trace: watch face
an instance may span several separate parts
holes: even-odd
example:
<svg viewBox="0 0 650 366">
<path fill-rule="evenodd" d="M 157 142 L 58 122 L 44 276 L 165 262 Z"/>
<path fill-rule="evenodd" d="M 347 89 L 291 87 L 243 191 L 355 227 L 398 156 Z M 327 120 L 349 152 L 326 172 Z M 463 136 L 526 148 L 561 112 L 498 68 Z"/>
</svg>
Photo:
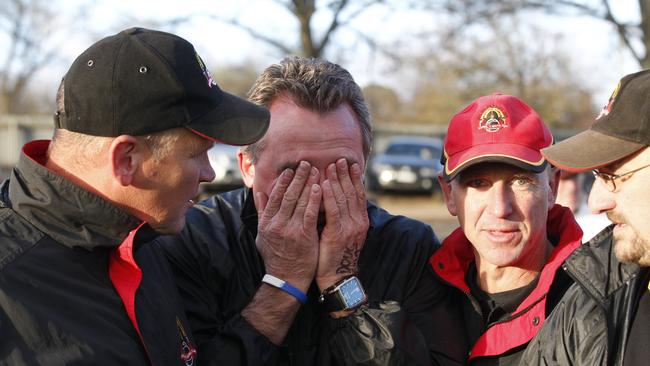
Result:
<svg viewBox="0 0 650 366">
<path fill-rule="evenodd" d="M 346 308 L 352 308 L 364 302 L 366 298 L 366 296 L 363 290 L 359 281 L 356 277 L 352 277 L 347 281 L 342 284 L 339 289 L 341 295 L 343 299 L 346 304 Z"/>
</svg>

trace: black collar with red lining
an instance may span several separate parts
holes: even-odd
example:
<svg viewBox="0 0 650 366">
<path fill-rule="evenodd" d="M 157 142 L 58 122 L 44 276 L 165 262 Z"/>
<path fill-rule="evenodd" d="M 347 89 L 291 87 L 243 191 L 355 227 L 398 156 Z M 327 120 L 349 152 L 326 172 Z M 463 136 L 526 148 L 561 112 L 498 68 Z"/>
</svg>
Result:
<svg viewBox="0 0 650 366">
<path fill-rule="evenodd" d="M 120 208 L 91 192 L 84 189 L 45 167 L 46 155 L 50 140 L 38 140 L 27 143 L 24 147 L 18 163 L 11 175 L 8 186 L 9 203 L 14 211 L 46 234 L 62 244 L 71 247 L 82 247 L 90 250 L 97 247 L 118 247 L 131 231 L 142 222 Z"/>
</svg>

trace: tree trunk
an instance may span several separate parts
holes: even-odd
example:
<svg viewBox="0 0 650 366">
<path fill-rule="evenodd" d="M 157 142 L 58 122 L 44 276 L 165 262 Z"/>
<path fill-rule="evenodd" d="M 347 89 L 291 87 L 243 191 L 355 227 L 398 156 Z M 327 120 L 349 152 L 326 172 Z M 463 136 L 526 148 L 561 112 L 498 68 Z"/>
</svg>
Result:
<svg viewBox="0 0 650 366">
<path fill-rule="evenodd" d="M 639 0 L 639 6 L 641 14 L 641 21 L 640 26 L 642 33 L 642 42 L 644 46 L 642 58 L 640 61 L 642 68 L 646 69 L 650 68 L 650 6 L 650 0 Z"/>
<path fill-rule="evenodd" d="M 311 20 L 315 10 L 315 0 L 293 0 L 294 8 L 294 14 L 298 19 L 300 26 L 299 27 L 301 48 L 304 57 L 320 57 L 317 51 L 318 48 L 315 46 L 311 26 Z"/>
</svg>

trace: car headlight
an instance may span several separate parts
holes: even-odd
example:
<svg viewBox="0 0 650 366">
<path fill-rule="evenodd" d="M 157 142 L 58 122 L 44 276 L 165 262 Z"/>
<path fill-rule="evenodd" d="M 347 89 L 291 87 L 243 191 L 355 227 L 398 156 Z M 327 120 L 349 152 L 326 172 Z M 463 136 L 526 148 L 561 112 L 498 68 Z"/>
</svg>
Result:
<svg viewBox="0 0 650 366">
<path fill-rule="evenodd" d="M 394 180 L 396 175 L 394 171 L 392 170 L 383 170 L 379 175 L 379 181 L 384 184 L 388 183 Z"/>
<path fill-rule="evenodd" d="M 380 175 L 383 171 L 392 170 L 392 168 L 390 165 L 386 164 L 375 164 L 372 166 L 372 170 L 376 175 Z"/>
</svg>

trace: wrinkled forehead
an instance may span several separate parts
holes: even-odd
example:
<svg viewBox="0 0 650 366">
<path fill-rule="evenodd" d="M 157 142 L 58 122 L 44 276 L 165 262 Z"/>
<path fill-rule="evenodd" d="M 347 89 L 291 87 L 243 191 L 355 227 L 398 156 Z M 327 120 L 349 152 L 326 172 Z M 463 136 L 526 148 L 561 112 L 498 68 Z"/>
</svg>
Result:
<svg viewBox="0 0 650 366">
<path fill-rule="evenodd" d="M 342 104 L 334 110 L 326 112 L 320 112 L 300 107 L 290 101 L 282 100 L 273 103 L 270 108 L 271 114 L 271 121 L 268 131 L 259 143 L 258 157 L 270 153 L 276 154 L 289 150 L 300 152 L 302 156 L 295 156 L 296 159 L 303 159 L 307 156 L 314 158 L 329 154 L 339 157 L 348 157 L 340 152 L 346 152 L 352 157 L 359 154 L 363 155 L 363 144 L 361 128 L 353 113 L 347 106 Z"/>
</svg>

